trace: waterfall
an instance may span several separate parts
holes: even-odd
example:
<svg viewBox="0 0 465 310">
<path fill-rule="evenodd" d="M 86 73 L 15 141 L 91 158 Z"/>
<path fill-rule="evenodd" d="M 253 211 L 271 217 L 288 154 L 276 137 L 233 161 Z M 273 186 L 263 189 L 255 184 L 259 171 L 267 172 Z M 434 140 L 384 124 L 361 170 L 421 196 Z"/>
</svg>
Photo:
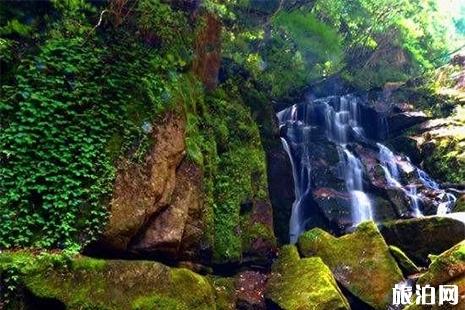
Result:
<svg viewBox="0 0 465 310">
<path fill-rule="evenodd" d="M 329 104 L 336 97 L 330 97 L 325 100 L 316 100 L 299 107 L 295 105 L 288 109 L 282 111 L 277 114 L 281 126 L 286 125 L 286 136 L 282 138 L 283 147 L 290 158 L 295 186 L 295 200 L 292 207 L 290 222 L 290 242 L 294 244 L 305 228 L 305 219 L 301 218 L 304 210 L 304 198 L 311 193 L 311 185 L 310 178 L 311 168 L 307 144 L 312 128 L 312 122 L 321 115 L 324 119 L 322 127 L 324 127 L 326 138 L 337 145 L 340 164 L 342 171 L 341 175 L 344 180 L 345 186 L 350 197 L 353 225 L 359 224 L 360 222 L 373 219 L 373 215 L 371 202 L 363 187 L 363 174 L 364 168 L 361 162 L 347 147 L 348 142 L 354 137 L 363 137 L 364 133 L 363 128 L 359 125 L 360 113 L 357 98 L 348 95 L 339 98 L 338 104 Z"/>
<path fill-rule="evenodd" d="M 304 183 L 302 179 L 304 175 L 301 170 L 300 173 L 297 169 L 297 166 L 294 161 L 290 147 L 285 138 L 281 138 L 283 146 L 288 155 L 290 159 L 293 175 L 294 183 L 294 187 L 295 201 L 293 202 L 290 220 L 290 238 L 292 243 L 296 242 L 299 235 L 303 232 L 304 228 L 303 221 L 301 214 L 301 203 L 304 195 L 308 193 L 310 187 L 305 188 Z M 309 168 L 310 169 L 309 165 L 306 165 L 307 173 L 307 178 L 310 174 Z M 304 167 L 304 165 L 301 166 Z"/>
<path fill-rule="evenodd" d="M 451 208 L 455 203 L 457 199 L 454 195 L 445 191 L 440 189 L 439 184 L 432 179 L 427 173 L 419 168 L 416 169 L 419 180 L 423 183 L 423 185 L 439 193 L 438 196 L 441 200 L 438 206 L 436 214 L 439 215 L 444 215 L 451 212 Z"/>
<path fill-rule="evenodd" d="M 401 189 L 410 200 L 411 204 L 412 214 L 416 217 L 424 216 L 423 215 L 419 206 L 422 204 L 422 199 L 418 194 L 416 185 L 412 184 L 408 184 L 407 186 L 402 186 L 399 172 L 396 155 L 387 147 L 381 143 L 377 143 L 379 150 L 379 158 L 380 164 L 385 174 L 385 178 L 388 186 L 395 187 Z"/>
<path fill-rule="evenodd" d="M 292 206 L 289 235 L 291 243 L 295 243 L 300 235 L 311 221 L 310 208 L 317 203 L 315 199 L 332 199 L 340 201 L 342 207 L 337 206 L 337 215 L 344 216 L 344 221 L 338 224 L 343 229 L 355 226 L 364 221 L 375 219 L 375 207 L 370 197 L 378 195 L 375 191 L 368 195 L 364 185 L 369 181 L 371 186 L 379 186 L 383 189 L 395 188 L 400 190 L 409 203 L 410 212 L 406 216 L 417 217 L 422 216 L 426 205 L 431 215 L 431 205 L 436 206 L 435 213 L 441 215 L 449 213 L 456 199 L 452 194 L 440 189 L 439 185 L 424 171 L 410 163 L 408 157 L 398 155 L 381 143 L 367 139 L 364 131 L 373 128 L 363 128 L 361 120 L 361 110 L 359 99 L 351 94 L 339 97 L 335 96 L 305 101 L 277 113 L 283 147 L 289 156 L 294 182 L 295 199 Z M 327 153 L 319 151 L 320 146 L 329 150 L 334 145 L 337 151 L 338 164 L 324 171 L 338 180 L 335 185 L 324 182 L 318 186 L 320 179 L 321 165 L 325 165 Z M 389 131 L 387 117 L 383 113 L 374 121 L 375 127 L 381 128 L 383 137 L 388 136 Z M 379 181 L 372 170 L 368 171 L 364 165 L 381 166 L 385 183 Z M 324 216 L 331 216 L 336 202 L 332 202 L 331 207 L 326 210 L 317 204 Z M 370 178 L 364 177 L 369 172 Z M 391 200 L 391 204 L 397 203 Z M 371 178 L 375 178 L 375 183 Z"/>
</svg>

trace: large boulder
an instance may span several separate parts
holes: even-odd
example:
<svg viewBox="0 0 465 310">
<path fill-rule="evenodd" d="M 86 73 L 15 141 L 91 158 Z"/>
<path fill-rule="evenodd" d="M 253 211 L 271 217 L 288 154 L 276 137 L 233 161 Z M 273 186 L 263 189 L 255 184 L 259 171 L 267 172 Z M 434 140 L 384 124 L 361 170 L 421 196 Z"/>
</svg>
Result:
<svg viewBox="0 0 465 310">
<path fill-rule="evenodd" d="M 151 217 L 140 236 L 134 240 L 130 247 L 130 251 L 152 255 L 157 254 L 176 258 L 200 260 L 202 252 L 206 253 L 207 249 L 203 245 L 207 244 L 205 233 L 206 220 L 205 222 L 206 213 L 203 209 L 202 178 L 202 172 L 197 166 L 184 160 L 176 172 L 176 185 L 172 196 L 170 205 L 158 213 Z"/>
<path fill-rule="evenodd" d="M 376 309 L 386 309 L 391 301 L 391 291 L 395 284 L 403 280 L 402 273 L 390 253 L 387 245 L 373 222 L 363 222 L 353 233 L 337 238 L 318 228 L 308 231 L 301 236 L 298 243 L 299 249 L 304 257 L 319 256 L 332 271 L 337 281 L 353 295 L 360 300 Z"/>
<path fill-rule="evenodd" d="M 152 133 L 154 144 L 142 165 L 137 164 L 126 161 L 120 163 L 109 210 L 110 216 L 101 240 L 99 246 L 115 252 L 122 252 L 126 251 L 130 242 L 153 215 L 167 207 L 170 203 L 176 184 L 176 170 L 184 157 L 185 149 L 185 137 L 186 123 L 183 117 L 172 114 L 168 114 Z"/>
<path fill-rule="evenodd" d="M 279 257 L 272 266 L 272 272 L 268 281 L 267 288 L 265 296 L 271 308 L 276 307 L 280 309 L 291 310 L 335 310 L 350 309 L 350 306 L 338 287 L 334 278 L 329 269 L 319 257 L 300 259 L 296 246 L 288 245 L 281 249 Z"/>
<path fill-rule="evenodd" d="M 465 238 L 465 224 L 455 219 L 443 217 L 432 216 L 430 217 L 423 217 L 385 222 L 379 225 L 381 233 L 388 244 L 396 246 L 406 253 L 414 262 L 422 266 L 428 265 L 428 254 L 439 254 L 448 249 Z"/>
<path fill-rule="evenodd" d="M 7 271 L 16 268 L 17 281 L 23 284 L 30 297 L 27 302 L 33 305 L 40 302 L 53 301 L 55 305 L 63 305 L 59 308 L 74 309 L 173 309 L 179 310 L 196 309 L 215 309 L 215 292 L 208 279 L 189 270 L 180 268 L 171 268 L 156 262 L 142 261 L 102 260 L 79 256 L 75 257 L 69 257 L 53 254 L 38 256 L 23 253 L 17 254 L 3 253 L 0 257 L 0 271 Z"/>
</svg>

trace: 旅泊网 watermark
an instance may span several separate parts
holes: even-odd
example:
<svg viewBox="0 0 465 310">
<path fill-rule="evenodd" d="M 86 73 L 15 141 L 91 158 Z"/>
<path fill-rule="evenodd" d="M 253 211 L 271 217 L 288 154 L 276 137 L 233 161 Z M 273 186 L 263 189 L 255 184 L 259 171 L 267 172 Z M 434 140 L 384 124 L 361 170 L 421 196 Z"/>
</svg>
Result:
<svg viewBox="0 0 465 310">
<path fill-rule="evenodd" d="M 418 285 L 414 287 L 402 284 L 396 284 L 393 290 L 393 297 L 392 304 L 395 306 L 400 306 L 416 304 L 417 305 L 437 305 L 441 306 L 446 304 L 457 305 L 459 300 L 458 287 L 457 285 L 441 285 L 437 288 L 429 285 L 422 286 Z"/>
</svg>

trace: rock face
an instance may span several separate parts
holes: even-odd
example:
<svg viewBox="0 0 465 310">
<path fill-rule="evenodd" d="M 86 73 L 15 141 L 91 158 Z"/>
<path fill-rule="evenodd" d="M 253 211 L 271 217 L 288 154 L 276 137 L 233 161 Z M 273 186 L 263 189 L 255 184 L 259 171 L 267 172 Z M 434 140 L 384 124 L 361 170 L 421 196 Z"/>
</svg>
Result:
<svg viewBox="0 0 465 310">
<path fill-rule="evenodd" d="M 396 113 L 391 115 L 388 119 L 389 130 L 391 135 L 398 134 L 404 130 L 410 128 L 415 125 L 426 121 L 429 118 L 422 112 L 402 112 L 400 113 Z"/>
<path fill-rule="evenodd" d="M 336 310 L 351 309 L 347 301 L 340 291 L 330 270 L 319 257 L 301 259 L 295 246 L 288 245 L 282 248 L 278 260 L 272 265 L 272 272 L 267 286 L 266 297 L 270 307 L 276 307 L 287 310 L 301 309 Z"/>
<path fill-rule="evenodd" d="M 204 236 L 205 226 L 202 195 L 202 173 L 197 166 L 187 161 L 183 161 L 177 170 L 176 175 L 176 185 L 172 196 L 170 205 L 150 219 L 146 226 L 145 230 L 138 239 L 130 247 L 130 251 L 154 254 L 158 253 L 167 256 L 186 259 L 190 258 L 199 259 L 199 251 L 205 243 Z"/>
<path fill-rule="evenodd" d="M 30 258 L 28 267 L 21 270 L 21 281 L 29 292 L 33 295 L 33 299 L 55 300 L 68 309 L 80 309 L 84 308 L 101 309 L 176 309 L 182 310 L 193 309 L 215 309 L 215 295 L 214 290 L 207 279 L 187 269 L 171 268 L 159 263 L 146 261 L 100 260 L 84 257 L 75 257 L 65 264 L 61 265 L 56 261 L 44 259 L 45 258 Z M 17 257 L 1 257 L 0 269 L 5 268 L 16 260 L 25 258 Z"/>
<path fill-rule="evenodd" d="M 412 219 L 394 221 L 382 223 L 379 228 L 383 236 L 388 244 L 398 247 L 408 255 L 413 261 L 422 266 L 426 266 L 428 262 L 428 254 L 439 254 L 451 247 L 455 244 L 465 239 L 465 224 L 459 221 L 451 218 L 434 217 L 424 217 Z"/>
<path fill-rule="evenodd" d="M 195 50 L 195 54 L 196 56 L 193 63 L 193 71 L 203 83 L 208 90 L 212 90 L 218 85 L 218 76 L 221 60 L 220 46 L 221 38 L 221 24 L 219 20 L 211 14 L 207 14 L 205 18 L 205 26 L 199 33 L 196 39 Z"/>
<path fill-rule="evenodd" d="M 373 222 L 363 222 L 353 233 L 337 238 L 318 228 L 308 231 L 301 236 L 298 243 L 299 249 L 304 257 L 319 256 L 330 269 L 338 282 L 357 298 L 376 309 L 386 309 L 391 302 L 390 293 L 395 284 L 401 282 L 403 278 L 401 271 L 390 253 L 387 245 Z"/>
<path fill-rule="evenodd" d="M 185 145 L 185 120 L 181 117 L 170 113 L 153 133 L 152 138 L 155 142 L 145 161 L 142 166 L 125 162 L 121 164 L 117 176 L 113 194 L 110 205 L 110 217 L 101 242 L 110 249 L 119 252 L 126 251 L 131 240 L 151 217 L 153 215 L 170 205 L 172 195 L 175 189 L 176 181 L 176 169 L 184 157 Z"/>
<path fill-rule="evenodd" d="M 235 278 L 236 300 L 236 309 L 252 309 L 257 310 L 262 309 L 266 309 L 266 306 L 264 296 L 267 280 L 267 275 L 256 271 L 245 271 L 238 274 Z"/>
<path fill-rule="evenodd" d="M 110 252 L 114 255 L 127 255 L 146 256 L 199 261 L 208 260 L 211 250 L 211 233 L 208 229 L 209 211 L 203 202 L 203 173 L 199 167 L 185 158 L 185 137 L 186 125 L 184 117 L 169 113 L 152 133 L 153 145 L 147 154 L 145 160 L 142 164 L 138 164 L 125 161 L 120 164 L 109 209 L 110 216 L 104 233 L 101 239 L 89 248 L 90 254 L 106 255 Z"/>
</svg>

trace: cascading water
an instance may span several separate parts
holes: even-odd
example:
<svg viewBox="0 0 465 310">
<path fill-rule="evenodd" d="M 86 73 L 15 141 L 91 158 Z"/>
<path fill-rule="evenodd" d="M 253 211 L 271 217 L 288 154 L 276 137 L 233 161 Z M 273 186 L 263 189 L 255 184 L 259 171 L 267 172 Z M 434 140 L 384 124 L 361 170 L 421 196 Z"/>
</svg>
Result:
<svg viewBox="0 0 465 310">
<path fill-rule="evenodd" d="M 436 206 L 435 213 L 440 214 L 448 213 L 455 201 L 455 196 L 445 191 L 422 170 L 411 164 L 408 157 L 397 155 L 384 145 L 367 139 L 365 131 L 372 128 L 362 126 L 359 100 L 354 96 L 348 95 L 340 97 L 336 96 L 307 101 L 293 106 L 278 113 L 282 138 L 282 144 L 290 159 L 294 181 L 295 200 L 292 207 L 290 222 L 290 242 L 295 243 L 310 221 L 312 204 L 316 204 L 316 199 L 324 200 L 332 199 L 336 201 L 328 208 L 318 205 L 319 212 L 324 214 L 326 220 L 334 219 L 331 214 L 335 212 L 344 216 L 348 212 L 348 217 L 336 225 L 344 230 L 367 220 L 373 220 L 377 218 L 373 202 L 385 199 L 373 192 L 367 193 L 367 189 L 380 186 L 387 190 L 394 187 L 409 201 L 407 214 L 401 213 L 401 216 L 420 217 L 426 203 L 429 208 L 427 214 L 431 214 L 431 205 Z M 342 186 L 322 181 L 323 175 L 332 169 L 321 170 L 321 165 L 327 165 L 326 159 L 318 149 L 322 145 L 331 144 L 337 153 L 338 164 L 333 164 L 336 178 L 343 182 Z M 378 137 L 385 138 L 388 132 L 386 115 L 383 114 L 376 120 L 382 132 Z M 375 166 L 380 166 L 384 173 L 384 185 L 370 178 L 375 178 L 373 171 Z M 348 202 L 349 210 L 336 206 L 336 212 L 333 208 L 341 199 Z M 395 207 L 398 202 L 389 200 Z M 372 168 L 367 176 L 368 166 Z"/>
<path fill-rule="evenodd" d="M 399 170 L 397 164 L 397 159 L 395 155 L 391 150 L 381 143 L 377 143 L 379 150 L 379 156 L 380 164 L 385 174 L 386 180 L 389 186 L 395 187 L 401 189 L 411 201 L 411 208 L 414 216 L 418 217 L 423 215 L 420 209 L 421 197 L 417 193 L 417 188 L 414 184 L 410 184 L 405 187 L 401 184 Z"/>
<path fill-rule="evenodd" d="M 327 101 L 317 101 L 324 118 L 324 127 L 327 139 L 337 144 L 341 170 L 347 191 L 350 195 L 353 226 L 363 221 L 373 219 L 371 202 L 363 189 L 363 166 L 359 159 L 346 147 L 349 140 L 349 135 L 358 136 L 363 136 L 363 129 L 359 124 L 360 114 L 356 98 L 348 95 L 340 98 L 339 103 L 336 108 Z M 311 183 L 309 178 L 310 174 L 309 153 L 304 140 L 309 137 L 312 117 L 315 112 L 313 104 L 309 104 L 303 109 L 303 113 L 298 114 L 296 106 L 277 114 L 281 125 L 288 124 L 286 137 L 282 138 L 284 148 L 288 154 L 292 165 L 295 187 L 295 200 L 293 204 L 290 222 L 290 241 L 294 244 L 305 228 L 301 215 L 305 196 L 310 193 Z M 299 154 L 300 164 L 296 164 L 294 156 L 295 152 Z"/>
</svg>

